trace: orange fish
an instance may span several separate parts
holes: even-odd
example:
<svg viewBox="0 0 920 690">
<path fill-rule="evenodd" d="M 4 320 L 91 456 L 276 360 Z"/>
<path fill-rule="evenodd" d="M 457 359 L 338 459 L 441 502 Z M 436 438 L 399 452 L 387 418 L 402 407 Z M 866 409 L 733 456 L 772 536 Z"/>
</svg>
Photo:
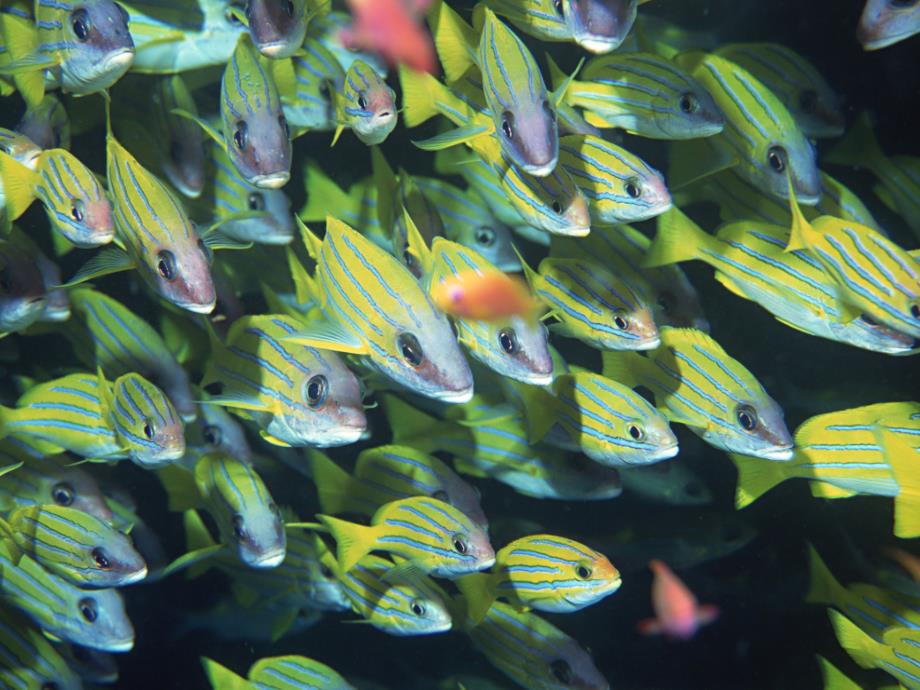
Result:
<svg viewBox="0 0 920 690">
<path fill-rule="evenodd" d="M 538 310 L 538 302 L 533 298 L 524 282 L 520 279 L 498 271 L 480 272 L 469 270 L 444 279 L 431 289 L 431 297 L 437 307 L 447 314 L 456 318 L 479 321 L 493 321 L 513 316 L 530 317 Z"/>
<path fill-rule="evenodd" d="M 920 583 L 920 557 L 897 548 L 884 547 L 880 550 L 884 555 L 898 563 L 916 582 Z"/>
<path fill-rule="evenodd" d="M 422 24 L 422 18 L 431 0 L 346 0 L 354 20 L 352 26 L 342 31 L 341 38 L 344 45 L 350 49 L 367 50 L 380 56 L 392 66 L 403 64 L 414 70 L 437 74 L 437 63 L 433 43 L 430 35 Z"/>
<path fill-rule="evenodd" d="M 665 563 L 653 559 L 649 565 L 654 575 L 652 590 L 652 602 L 656 618 L 641 620 L 637 627 L 641 634 L 648 635 L 663 634 L 672 639 L 688 640 L 694 636 L 699 627 L 715 620 L 719 612 L 717 607 L 711 604 L 699 605 L 695 597 L 686 586 Z"/>
</svg>

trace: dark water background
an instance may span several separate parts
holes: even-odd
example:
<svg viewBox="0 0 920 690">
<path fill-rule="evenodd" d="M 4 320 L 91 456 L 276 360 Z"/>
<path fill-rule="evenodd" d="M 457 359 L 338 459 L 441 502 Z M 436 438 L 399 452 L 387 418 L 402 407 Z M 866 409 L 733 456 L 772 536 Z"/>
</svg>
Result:
<svg viewBox="0 0 920 690">
<path fill-rule="evenodd" d="M 889 683 L 883 674 L 860 672 L 836 644 L 823 608 L 802 603 L 807 583 L 806 540 L 815 543 L 841 580 L 859 577 L 850 544 L 872 555 L 880 544 L 893 543 L 891 500 L 867 497 L 825 503 L 811 497 L 805 482 L 786 482 L 740 514 L 733 510 L 735 470 L 725 454 L 711 449 L 678 425 L 681 457 L 706 479 L 717 497 L 713 505 L 702 510 L 668 508 L 623 496 L 610 502 L 585 504 L 524 499 L 495 482 L 475 481 L 483 496 L 483 507 L 494 524 L 506 519 L 530 519 L 551 532 L 576 537 L 602 549 L 624 572 L 624 585 L 616 595 L 581 613 L 546 617 L 588 647 L 613 688 L 642 690 L 688 688 L 821 688 L 815 656 L 819 652 L 871 689 Z M 330 616 L 306 632 L 271 645 L 227 642 L 202 631 L 179 638 L 177 631 L 189 615 L 206 609 L 227 591 L 224 577 L 212 573 L 192 582 L 181 577 L 125 591 L 137 635 L 136 650 L 120 658 L 121 690 L 207 689 L 198 657 L 211 656 L 240 673 L 261 656 L 297 653 L 321 659 L 348 677 L 367 678 L 386 688 L 432 688 L 449 673 L 479 673 L 505 682 L 459 633 L 413 638 L 391 638 L 365 625 L 342 624 L 343 616 Z M 920 36 L 874 54 L 862 52 L 853 35 L 862 2 L 855 0 L 704 2 L 657 0 L 641 9 L 698 29 L 717 31 L 723 41 L 774 41 L 786 44 L 810 59 L 843 96 L 849 121 L 864 108 L 873 112 L 884 151 L 920 155 Z M 790 429 L 814 414 L 882 401 L 919 399 L 920 362 L 869 353 L 804 335 L 781 325 L 758 306 L 733 296 L 712 280 L 710 268 L 692 263 L 685 268 L 701 293 L 716 340 L 755 373 L 784 408 Z M 667 538 L 689 537 L 700 551 L 720 552 L 754 534 L 749 544 L 722 558 L 678 571 L 702 601 L 719 604 L 723 616 L 688 644 L 638 637 L 635 622 L 650 614 L 650 578 L 642 564 L 650 556 L 669 556 Z M 370 173 L 369 151 L 348 134 L 330 151 L 327 134 L 313 134 L 295 142 L 295 162 L 309 154 L 344 185 Z M 165 496 L 154 478 L 129 465 L 114 470 L 174 556 L 181 552 L 182 540 L 179 517 L 165 512 Z M 3 374 L 51 371 L 74 362 L 68 349 L 52 336 L 19 341 L 21 355 Z M 871 177 L 838 167 L 830 170 L 865 199 L 880 222 L 910 249 L 918 245 L 905 227 L 870 195 Z M 303 517 L 317 510 L 310 481 L 281 473 L 265 477 L 278 502 L 292 504 Z M 392 165 L 402 164 L 412 173 L 428 173 L 431 159 L 412 148 L 401 124 L 382 147 Z M 74 139 L 74 152 L 103 171 L 103 131 L 98 128 Z M 152 301 L 129 289 L 127 278 L 101 280 L 98 285 L 149 316 Z M 630 139 L 627 144 L 656 167 L 667 169 L 662 144 Z M 574 45 L 548 45 L 563 67 L 573 67 L 581 53 Z M 604 546 L 611 534 L 630 528 L 636 535 L 628 547 Z M 566 357 L 592 365 L 590 352 L 558 340 Z M 374 445 L 390 440 L 383 416 L 373 410 Z M 2 125 L 13 125 L 20 111 L 11 98 L 0 105 Z M 302 201 L 302 185 L 297 171 L 288 189 L 296 211 Z M 40 210 L 34 207 L 23 221 L 25 227 L 46 225 Z M 254 250 L 250 256 L 268 266 L 281 255 Z M 85 251 L 65 260 L 66 276 L 86 257 Z M 333 452 L 336 459 L 352 458 L 364 445 Z M 255 312 L 263 307 L 255 297 L 246 300 Z M 528 39 L 540 60 L 544 49 Z"/>
</svg>

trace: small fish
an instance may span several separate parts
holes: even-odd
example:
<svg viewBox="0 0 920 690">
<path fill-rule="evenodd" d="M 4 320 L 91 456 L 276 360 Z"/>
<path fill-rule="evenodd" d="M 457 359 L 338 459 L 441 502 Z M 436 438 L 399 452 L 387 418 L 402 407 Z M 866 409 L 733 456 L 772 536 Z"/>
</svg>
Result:
<svg viewBox="0 0 920 690">
<path fill-rule="evenodd" d="M 701 626 L 709 624 L 717 618 L 719 612 L 717 607 L 711 604 L 699 605 L 694 595 L 663 561 L 653 560 L 648 564 L 654 575 L 652 590 L 652 602 L 656 618 L 642 620 L 638 626 L 639 632 L 644 635 L 663 634 L 672 639 L 685 641 L 691 639 Z"/>
<path fill-rule="evenodd" d="M 292 57 L 290 61 L 274 61 L 271 66 L 279 91 L 285 116 L 292 127 L 310 130 L 334 130 L 336 126 L 335 94 L 341 91 L 345 82 L 345 70 L 331 51 L 314 38 L 308 38 L 303 44 L 302 53 Z"/>
<path fill-rule="evenodd" d="M 21 611 L 46 633 L 77 645 L 108 652 L 128 652 L 134 647 L 134 629 L 126 613 L 121 595 L 115 589 L 84 590 L 47 571 L 28 555 L 11 553 L 9 543 L 0 545 L 0 591 L 6 604 Z"/>
<path fill-rule="evenodd" d="M 500 271 L 492 273 L 481 273 L 475 270 L 461 271 L 453 277 L 442 281 L 435 286 L 431 296 L 436 306 L 454 318 L 484 321 L 494 321 L 513 316 L 526 317 L 535 311 L 536 305 L 525 285 L 518 280 Z"/>
<path fill-rule="evenodd" d="M 47 292 L 41 271 L 34 257 L 12 240 L 0 240 L 0 334 L 23 330 L 40 319 L 47 306 Z"/>
<path fill-rule="evenodd" d="M 661 346 L 645 358 L 630 352 L 603 352 L 604 374 L 628 386 L 644 386 L 651 390 L 659 407 L 666 411 L 670 419 L 687 425 L 710 445 L 730 452 L 741 453 L 775 461 L 787 461 L 793 459 L 793 442 L 784 421 L 782 409 L 767 393 L 757 379 L 739 362 L 731 357 L 709 335 L 693 329 L 661 328 Z"/>
<path fill-rule="evenodd" d="M 836 611 L 828 611 L 832 626 L 840 644 L 861 668 L 876 668 L 884 671 L 899 681 L 903 687 L 915 690 L 920 685 L 917 681 L 916 669 L 920 662 L 920 655 L 917 650 L 920 645 L 920 631 L 914 627 L 905 627 L 898 625 L 888 629 L 878 641 L 861 631 L 852 621 Z"/>
<path fill-rule="evenodd" d="M 221 113 L 223 137 L 219 139 L 233 164 L 248 183 L 261 188 L 276 189 L 285 185 L 290 177 L 292 151 L 289 127 L 283 112 L 278 90 L 271 72 L 254 48 L 250 39 L 244 36 L 240 39 L 224 72 L 221 84 Z"/>
<path fill-rule="evenodd" d="M 793 223 L 791 235 L 785 251 L 805 250 L 824 268 L 836 284 L 841 302 L 851 306 L 850 315 L 865 313 L 873 319 L 900 332 L 920 339 L 920 263 L 901 247 L 871 228 L 828 216 L 821 217 L 812 224 L 803 217 L 793 195 L 792 200 Z"/>
<path fill-rule="evenodd" d="M 194 122 L 173 113 L 176 108 L 198 116 L 197 106 L 182 76 L 176 74 L 158 79 L 152 98 L 157 118 L 158 136 L 163 138 L 159 145 L 160 165 L 170 183 L 186 197 L 196 200 L 201 194 L 205 184 L 205 144 L 202 131 Z"/>
<path fill-rule="evenodd" d="M 572 41 L 591 53 L 606 53 L 617 50 L 631 30 L 637 15 L 638 0 L 588 0 L 584 2 L 577 0 L 488 0 L 487 5 L 498 14 L 505 17 L 522 31 L 543 41 Z"/>
<path fill-rule="evenodd" d="M 725 126 L 725 120 L 719 108 L 703 86 L 669 59 L 650 53 L 619 53 L 591 59 L 580 72 L 580 79 L 568 82 L 563 98 L 566 105 L 584 110 L 582 116 L 589 125 L 600 128 L 618 128 L 643 137 L 672 140 L 701 138 L 719 134 Z M 561 88 L 568 77 L 548 58 L 554 88 Z"/>
<path fill-rule="evenodd" d="M 43 150 L 52 149 L 62 149 L 69 150 L 71 138 L 70 133 L 70 122 L 65 108 L 61 101 L 53 95 L 47 94 L 38 105 L 28 105 L 27 109 L 14 129 L 27 137 Z"/>
<path fill-rule="evenodd" d="M 184 421 L 194 421 L 197 409 L 187 373 L 167 347 L 162 338 L 152 327 L 116 300 L 91 288 L 82 286 L 70 291 L 74 311 L 79 314 L 89 334 L 92 350 L 89 363 L 93 368 L 100 367 L 108 377 L 116 377 L 132 372 L 148 376 L 164 390 Z"/>
<path fill-rule="evenodd" d="M 384 503 L 413 496 L 429 496 L 448 503 L 466 514 L 476 525 L 488 530 L 488 521 L 480 505 L 478 492 L 436 457 L 407 446 L 389 445 L 364 450 L 357 456 L 353 477 L 343 470 L 327 456 L 317 451 L 311 451 L 308 456 L 322 511 L 326 513 L 354 513 L 372 516 Z"/>
<path fill-rule="evenodd" d="M 523 536 L 497 551 L 495 565 L 489 574 L 476 573 L 457 579 L 457 585 L 466 598 L 469 614 L 475 624 L 481 622 L 497 598 L 505 599 L 517 608 L 528 608 L 551 613 L 571 613 L 595 604 L 618 590 L 621 584 L 620 573 L 605 556 L 574 540 L 546 534 Z"/>
<path fill-rule="evenodd" d="M 395 128 L 397 120 L 396 94 L 374 70 L 371 66 L 362 60 L 355 60 L 346 73 L 341 93 L 336 95 L 336 113 L 339 120 L 333 144 L 345 126 L 351 129 L 361 142 L 369 146 L 382 143 Z"/>
<path fill-rule="evenodd" d="M 38 158 L 41 153 L 42 149 L 30 138 L 24 134 L 4 128 L 0 128 L 0 151 L 11 156 L 17 161 L 31 170 L 35 170 Z"/>
<path fill-rule="evenodd" d="M 147 576 L 147 566 L 141 555 L 136 551 L 128 537 L 101 520 L 76 508 L 48 505 L 16 508 L 7 518 L 9 530 L 17 546 L 50 572 L 79 587 L 92 588 L 119 587 L 135 583 Z"/>
<path fill-rule="evenodd" d="M 9 688 L 22 688 L 28 690 L 82 690 L 83 686 L 78 675 L 70 668 L 67 660 L 39 631 L 35 629 L 21 616 L 5 609 L 0 615 L 0 647 L 4 652 L 0 660 L 0 685 Z"/>
<path fill-rule="evenodd" d="M 535 690 L 563 690 L 567 688 L 578 688 L 582 690 L 609 690 L 610 685 L 597 668 L 589 653 L 574 639 L 533 613 L 520 612 L 501 602 L 497 602 L 489 610 L 483 622 L 466 631 L 475 648 L 481 652 L 491 664 L 522 687 Z"/>
<path fill-rule="evenodd" d="M 248 0 L 245 6 L 245 12 L 252 40 L 257 50 L 265 56 L 274 59 L 290 58 L 303 44 L 307 28 L 307 0 Z"/>
<path fill-rule="evenodd" d="M 114 379 L 110 395 L 105 388 L 106 381 L 100 375 L 100 386 L 106 410 L 111 416 L 111 422 L 117 439 L 128 448 L 130 459 L 141 467 L 150 468 L 169 463 L 181 457 L 185 453 L 184 425 L 173 405 L 163 391 L 137 373 L 132 372 Z"/>
<path fill-rule="evenodd" d="M 920 8 L 912 2 L 900 2 L 896 0 L 867 0 L 860 18 L 857 30 L 857 37 L 864 49 L 868 51 L 881 49 L 906 39 L 920 32 Z"/>
<path fill-rule="evenodd" d="M 736 43 L 720 46 L 716 52 L 746 70 L 771 91 L 791 112 L 805 135 L 811 138 L 836 138 L 843 134 L 845 121 L 838 96 L 814 66 L 802 56 L 786 46 L 776 43 Z"/>
<path fill-rule="evenodd" d="M 408 3 L 397 0 L 348 0 L 347 4 L 354 19 L 353 23 L 342 31 L 340 38 L 344 46 L 354 50 L 365 50 L 378 56 L 392 66 L 404 64 L 416 71 L 422 71 L 434 74 L 437 70 L 437 62 L 431 37 L 421 24 L 421 19 L 432 0 L 414 0 Z"/>
<path fill-rule="evenodd" d="M 689 468 L 686 462 L 679 460 L 672 460 L 652 464 L 647 466 L 621 469 L 620 476 L 625 490 L 629 493 L 654 502 L 678 506 L 700 506 L 710 504 L 713 499 L 713 494 L 700 477 Z"/>
<path fill-rule="evenodd" d="M 207 403 L 221 405 L 256 422 L 264 439 L 276 445 L 312 445 L 324 447 L 354 443 L 364 432 L 367 426 L 359 382 L 337 353 L 297 344 L 290 340 L 303 326 L 294 319 L 280 315 L 243 316 L 232 324 L 224 345 L 213 339 L 212 352 L 202 382 L 203 389 L 219 388 L 220 392 L 212 395 Z"/>
<path fill-rule="evenodd" d="M 490 567 L 494 563 L 495 555 L 485 531 L 470 520 L 466 515 L 447 503 L 433 498 L 418 496 L 387 503 L 375 512 L 369 527 L 324 515 L 316 516 L 336 540 L 339 566 L 342 573 L 348 573 L 366 554 L 376 550 L 386 551 L 409 560 L 399 570 L 411 568 L 439 577 L 453 578 Z"/>
<path fill-rule="evenodd" d="M 834 281 L 817 260 L 804 251 L 784 252 L 789 236 L 788 228 L 760 222 L 736 221 L 723 225 L 715 236 L 709 235 L 676 208 L 659 219 L 658 232 L 643 265 L 659 266 L 689 259 L 699 259 L 716 269 L 715 278 L 733 293 L 760 304 L 782 323 L 810 334 L 873 351 L 891 354 L 907 354 L 918 346 L 915 338 L 879 324 L 875 319 L 862 315 L 852 318 L 850 306 L 842 304 Z"/>
<path fill-rule="evenodd" d="M 880 550 L 886 557 L 896 562 L 902 569 L 906 571 L 915 582 L 920 583 L 920 559 L 915 555 L 899 548 L 893 548 L 885 547 Z"/>
<path fill-rule="evenodd" d="M 343 31 L 347 32 L 352 23 L 352 17 L 348 12 L 337 10 L 317 14 L 319 15 L 312 18 L 309 34 L 315 37 L 326 49 L 332 53 L 344 70 L 348 69 L 355 60 L 360 59 L 371 65 L 380 76 L 387 76 L 387 65 L 379 57 L 368 51 L 360 51 L 346 45 L 343 40 Z"/>
<path fill-rule="evenodd" d="M 248 682 L 213 660 L 202 656 L 201 660 L 204 670 L 214 690 L 225 690 L 249 688 L 256 690 L 356 690 L 331 668 L 317 661 L 303 656 L 288 655 L 263 658 L 253 664 L 248 673 Z"/>
<path fill-rule="evenodd" d="M 196 423 L 186 426 L 187 450 L 181 464 L 188 469 L 192 469 L 197 459 L 208 452 L 219 451 L 226 453 L 246 463 L 252 463 L 253 452 L 241 423 L 223 408 L 217 405 L 202 404 L 198 407 L 200 415 L 196 419 Z M 203 399 L 207 400 L 207 394 L 201 392 Z"/>
<path fill-rule="evenodd" d="M 386 377 L 422 395 L 447 402 L 465 402 L 472 396 L 473 386 L 472 374 L 445 316 L 436 309 L 408 269 L 391 255 L 342 222 L 329 218 L 322 244 L 304 228 L 310 254 L 317 260 L 316 281 L 320 296 L 320 306 L 330 323 L 323 326 L 313 322 L 294 340 L 337 349 L 362 356 L 362 361 Z"/>
</svg>

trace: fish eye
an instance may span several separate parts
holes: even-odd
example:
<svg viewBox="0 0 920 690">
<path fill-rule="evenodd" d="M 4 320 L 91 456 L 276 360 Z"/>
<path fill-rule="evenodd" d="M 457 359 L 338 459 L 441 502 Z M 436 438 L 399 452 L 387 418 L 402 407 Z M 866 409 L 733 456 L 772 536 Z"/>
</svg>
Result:
<svg viewBox="0 0 920 690">
<path fill-rule="evenodd" d="M 328 99 L 330 94 L 331 88 L 329 82 L 326 80 L 322 80 L 319 85 L 319 93 L 324 99 Z"/>
<path fill-rule="evenodd" d="M 455 535 L 452 539 L 452 544 L 453 548 L 457 553 L 462 554 L 466 554 L 469 548 L 466 540 L 463 535 Z"/>
<path fill-rule="evenodd" d="M 74 491 L 71 485 L 65 482 L 62 482 L 57 484 L 52 488 L 51 495 L 55 503 L 61 506 L 71 506 L 74 500 Z"/>
<path fill-rule="evenodd" d="M 859 318 L 867 325 L 871 327 L 876 327 L 880 324 L 868 314 L 862 313 Z"/>
<path fill-rule="evenodd" d="M 235 514 L 232 519 L 233 534 L 236 540 L 242 542 L 246 536 L 244 518 L 240 514 Z"/>
<path fill-rule="evenodd" d="M 449 502 L 449 497 L 446 491 L 441 489 L 434 491 L 431 495 L 432 498 L 443 502 Z"/>
<path fill-rule="evenodd" d="M 625 190 L 629 197 L 636 199 L 641 196 L 641 188 L 639 184 L 639 180 L 636 178 L 631 178 L 627 180 L 625 186 Z"/>
<path fill-rule="evenodd" d="M 327 579 L 334 579 L 334 574 L 330 568 L 324 564 L 320 564 L 320 572 L 323 577 Z"/>
<path fill-rule="evenodd" d="M 163 279 L 170 282 L 175 279 L 176 273 L 175 256 L 170 250 L 162 250 L 157 256 L 157 262 L 156 267 L 159 274 Z"/>
<path fill-rule="evenodd" d="M 565 659 L 557 659 L 550 663 L 550 671 L 554 678 L 564 685 L 569 685 L 573 680 L 572 670 L 570 664 Z"/>
<path fill-rule="evenodd" d="M 85 8 L 78 8 L 71 13 L 71 24 L 73 32 L 77 39 L 81 42 L 85 42 L 88 38 L 90 32 L 91 24 L 89 14 Z"/>
<path fill-rule="evenodd" d="M 417 599 L 412 601 L 410 605 L 410 609 L 415 616 L 421 617 L 425 616 L 426 612 L 426 607 L 424 603 L 420 600 Z"/>
<path fill-rule="evenodd" d="M 313 408 L 321 407 L 327 398 L 328 384 L 326 377 L 322 375 L 315 375 L 309 379 L 306 389 L 308 405 Z"/>
<path fill-rule="evenodd" d="M 485 227 L 480 227 L 475 234 L 475 239 L 478 244 L 488 247 L 494 244 L 496 237 L 495 231 L 491 228 Z"/>
<path fill-rule="evenodd" d="M 143 427 L 143 431 L 144 435 L 148 440 L 152 440 L 154 438 L 156 431 L 155 427 L 150 420 L 145 420 L 145 423 Z"/>
<path fill-rule="evenodd" d="M 812 89 L 805 89 L 799 95 L 799 106 L 802 111 L 808 113 L 814 113 L 817 107 L 818 97 L 816 91 Z"/>
<path fill-rule="evenodd" d="M 202 431 L 202 437 L 207 444 L 214 446 L 220 446 L 222 439 L 222 431 L 217 425 L 206 425 Z"/>
<path fill-rule="evenodd" d="M 413 255 L 407 247 L 403 252 L 403 259 L 405 264 L 408 268 L 413 269 L 415 265 L 415 259 Z"/>
<path fill-rule="evenodd" d="M 357 104 L 361 110 L 366 110 L 367 106 L 367 101 L 363 93 L 358 95 Z"/>
<path fill-rule="evenodd" d="M 691 93 L 684 93 L 679 100 L 679 106 L 681 111 L 686 114 L 691 114 L 695 112 L 699 109 L 699 102 L 695 95 Z"/>
<path fill-rule="evenodd" d="M 504 111 L 502 114 L 501 128 L 504 135 L 508 140 L 512 140 L 514 136 L 514 115 L 509 111 Z"/>
<path fill-rule="evenodd" d="M 657 299 L 657 303 L 664 313 L 670 313 L 674 298 L 672 294 L 668 292 L 663 292 L 658 295 Z"/>
<path fill-rule="evenodd" d="M 562 215 L 562 205 L 558 200 L 554 200 L 551 207 L 554 213 L 558 215 Z"/>
<path fill-rule="evenodd" d="M 909 311 L 912 317 L 916 319 L 920 319 L 920 303 L 914 302 L 909 307 Z"/>
<path fill-rule="evenodd" d="M 401 333 L 398 337 L 397 344 L 403 357 L 411 366 L 416 367 L 420 366 L 424 358 L 423 351 L 420 344 L 415 336 L 410 333 Z"/>
<path fill-rule="evenodd" d="M 554 0 L 553 5 L 556 12 L 559 17 L 564 17 L 563 4 L 562 0 Z"/>
<path fill-rule="evenodd" d="M 592 570 L 590 566 L 585 564 L 578 564 L 575 569 L 575 573 L 577 577 L 581 580 L 586 580 L 590 578 L 592 574 Z"/>
<path fill-rule="evenodd" d="M 71 208 L 70 213 L 73 220 L 79 223 L 83 222 L 85 215 L 85 207 L 84 202 L 80 199 L 73 199 L 71 203 Z"/>
<path fill-rule="evenodd" d="M 78 603 L 78 609 L 83 618 L 90 623 L 94 623 L 98 617 L 98 612 L 95 600 L 88 597 L 81 599 Z"/>
<path fill-rule="evenodd" d="M 265 204 L 263 195 L 259 192 L 251 192 L 247 198 L 247 203 L 250 210 L 257 211 L 265 210 Z"/>
<path fill-rule="evenodd" d="M 782 173 L 786 167 L 786 151 L 781 147 L 775 146 L 768 149 L 767 159 L 768 163 L 773 170 L 778 173 Z"/>
<path fill-rule="evenodd" d="M 279 124 L 282 129 L 284 133 L 286 138 L 290 138 L 290 132 L 288 124 L 286 119 L 283 114 L 278 117 Z"/>
<path fill-rule="evenodd" d="M 233 137 L 234 143 L 238 150 L 242 151 L 246 148 L 248 141 L 248 124 L 244 121 L 238 121 L 236 124 L 236 128 Z"/>
<path fill-rule="evenodd" d="M 758 417 L 756 412 L 752 406 L 742 404 L 736 408 L 736 417 L 741 427 L 746 431 L 751 432 L 758 426 Z"/>
<path fill-rule="evenodd" d="M 505 328 L 499 331 L 498 338 L 499 345 L 504 352 L 510 355 L 515 354 L 519 349 L 519 343 L 513 328 Z"/>
<path fill-rule="evenodd" d="M 620 330 L 624 331 L 628 329 L 630 325 L 629 319 L 622 313 L 618 313 L 614 315 L 613 321 L 615 326 Z"/>
<path fill-rule="evenodd" d="M 294 13 L 294 5 L 292 0 L 287 0 L 284 6 L 284 8 L 289 17 L 293 17 Z"/>
<path fill-rule="evenodd" d="M 633 440 L 641 440 L 644 438 L 645 434 L 642 428 L 635 424 L 631 424 L 627 426 L 627 431 Z"/>
<path fill-rule="evenodd" d="M 110 561 L 105 551 L 100 547 L 98 547 L 93 549 L 92 553 L 91 553 L 93 560 L 100 569 L 105 570 L 110 570 L 112 566 Z"/>
</svg>

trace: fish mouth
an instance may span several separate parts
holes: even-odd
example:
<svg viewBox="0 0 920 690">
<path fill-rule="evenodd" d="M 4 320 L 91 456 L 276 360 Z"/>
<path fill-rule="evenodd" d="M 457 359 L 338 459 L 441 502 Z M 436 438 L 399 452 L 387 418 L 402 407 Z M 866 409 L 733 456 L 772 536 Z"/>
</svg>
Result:
<svg viewBox="0 0 920 690">
<path fill-rule="evenodd" d="M 207 303 L 189 302 L 175 302 L 176 306 L 191 312 L 201 314 L 209 314 L 213 312 L 216 305 L 216 298 Z"/>
<path fill-rule="evenodd" d="M 543 164 L 521 164 L 519 169 L 528 174 L 537 177 L 548 177 L 555 169 L 558 162 L 558 158 L 554 158 Z"/>
<path fill-rule="evenodd" d="M 134 636 L 122 640 L 118 640 L 92 648 L 102 651 L 116 653 L 124 653 L 129 652 L 133 649 L 135 642 Z"/>
<path fill-rule="evenodd" d="M 588 51 L 595 54 L 602 54 L 610 52 L 618 48 L 622 44 L 622 39 L 589 34 L 575 37 L 576 43 L 583 48 Z"/>
<path fill-rule="evenodd" d="M 666 460 L 675 457 L 679 451 L 679 443 L 674 443 L 657 450 L 657 451 L 646 456 L 646 464 Z"/>
<path fill-rule="evenodd" d="M 554 381 L 554 373 L 551 371 L 545 374 L 541 373 L 532 373 L 527 376 L 520 379 L 525 384 L 538 386 L 548 386 Z"/>
<path fill-rule="evenodd" d="M 103 62 L 103 71 L 107 72 L 122 68 L 127 69 L 133 61 L 136 51 L 132 48 L 123 48 L 108 57 Z"/>
<path fill-rule="evenodd" d="M 865 51 L 873 51 L 885 48 L 906 38 L 912 36 L 914 32 L 908 30 L 894 34 L 884 35 L 878 38 L 872 38 L 877 28 L 860 26 L 857 30 L 857 38 Z"/>
<path fill-rule="evenodd" d="M 317 447 L 334 447 L 346 445 L 357 442 L 368 432 L 367 425 L 362 426 L 343 426 L 323 435 L 322 439 L 308 439 L 308 443 Z"/>
<path fill-rule="evenodd" d="M 431 397 L 444 402 L 462 404 L 470 401 L 473 396 L 473 387 L 472 385 L 467 388 L 457 391 L 448 390 L 437 393 Z"/>
<path fill-rule="evenodd" d="M 284 561 L 286 554 L 286 549 L 275 549 L 259 556 L 249 563 L 250 566 L 256 568 L 273 568 L 278 566 Z"/>
<path fill-rule="evenodd" d="M 764 450 L 757 452 L 756 456 L 766 460 L 777 461 L 789 461 L 793 459 L 794 455 L 794 448 L 792 445 L 788 445 Z"/>
<path fill-rule="evenodd" d="M 148 568 L 145 564 L 142 568 L 130 574 L 121 580 L 119 586 L 125 586 L 134 584 L 146 578 L 148 574 Z"/>
<path fill-rule="evenodd" d="M 661 342 L 659 334 L 654 336 L 640 340 L 634 350 L 640 351 L 651 350 L 657 349 L 660 346 Z"/>
<path fill-rule="evenodd" d="M 279 189 L 285 185 L 290 180 L 290 174 L 287 170 L 279 172 L 257 175 L 248 180 L 253 185 L 260 188 Z"/>
<path fill-rule="evenodd" d="M 259 48 L 259 52 L 265 56 L 273 59 L 277 59 L 287 57 L 296 52 L 297 46 L 291 44 L 287 41 L 282 39 L 268 43 L 263 43 Z M 290 50 L 290 54 L 284 55 L 288 50 Z"/>
</svg>

